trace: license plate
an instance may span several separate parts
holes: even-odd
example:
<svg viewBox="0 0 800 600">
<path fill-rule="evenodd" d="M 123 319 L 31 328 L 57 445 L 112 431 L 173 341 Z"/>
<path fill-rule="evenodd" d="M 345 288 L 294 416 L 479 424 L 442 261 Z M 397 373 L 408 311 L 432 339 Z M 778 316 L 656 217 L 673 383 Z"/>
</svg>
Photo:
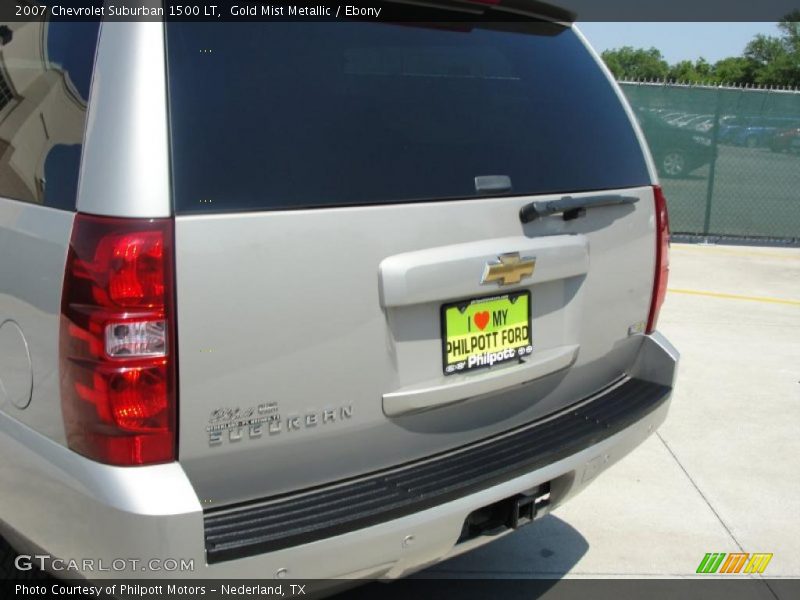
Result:
<svg viewBox="0 0 800 600">
<path fill-rule="evenodd" d="M 443 368 L 445 376 L 493 366 L 510 361 L 516 361 L 532 352 L 531 329 L 530 294 L 527 290 L 502 295 L 475 299 L 443 305 L 441 313 L 443 352 Z"/>
</svg>

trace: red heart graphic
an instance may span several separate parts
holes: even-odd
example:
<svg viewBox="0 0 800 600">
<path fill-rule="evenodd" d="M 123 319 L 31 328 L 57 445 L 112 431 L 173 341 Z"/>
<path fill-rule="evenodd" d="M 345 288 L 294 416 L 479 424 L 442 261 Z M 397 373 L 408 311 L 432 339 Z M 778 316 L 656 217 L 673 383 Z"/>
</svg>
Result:
<svg viewBox="0 0 800 600">
<path fill-rule="evenodd" d="M 486 327 L 489 321 L 490 316 L 488 311 L 481 312 L 477 313 L 473 316 L 474 323 L 481 331 Z"/>
</svg>

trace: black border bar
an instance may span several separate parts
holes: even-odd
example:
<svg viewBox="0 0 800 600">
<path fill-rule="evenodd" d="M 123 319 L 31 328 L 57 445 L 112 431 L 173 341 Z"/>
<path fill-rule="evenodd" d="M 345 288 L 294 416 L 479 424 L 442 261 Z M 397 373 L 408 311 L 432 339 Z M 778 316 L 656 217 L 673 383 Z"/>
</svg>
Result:
<svg viewBox="0 0 800 600">
<path fill-rule="evenodd" d="M 4 0 L 0 5 L 0 22 L 29 21 L 45 18 L 76 21 L 100 19 L 116 21 L 276 21 L 341 20 L 351 18 L 383 22 L 408 22 L 515 21 L 537 17 L 557 21 L 691 22 L 752 21 L 777 22 L 794 11 L 800 11 L 800 0 L 552 0 L 545 2 L 538 0 L 421 0 L 322 0 L 315 2 L 299 2 L 238 0 Z M 431 5 L 440 8 L 437 15 L 431 16 Z"/>
</svg>

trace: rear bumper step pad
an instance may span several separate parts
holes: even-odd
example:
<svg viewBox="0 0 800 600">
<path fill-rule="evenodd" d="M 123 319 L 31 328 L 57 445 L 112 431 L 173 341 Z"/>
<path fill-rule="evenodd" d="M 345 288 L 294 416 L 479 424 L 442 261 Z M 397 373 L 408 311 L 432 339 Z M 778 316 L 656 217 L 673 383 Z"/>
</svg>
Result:
<svg viewBox="0 0 800 600">
<path fill-rule="evenodd" d="M 277 497 L 205 512 L 204 519 L 207 561 L 214 563 L 260 554 L 337 535 L 408 515 L 467 495 L 547 465 L 587 448 L 626 428 L 657 408 L 668 398 L 672 388 L 638 379 L 626 380 L 583 400 L 574 407 L 556 415 L 434 457 L 392 468 L 354 479 Z"/>
</svg>

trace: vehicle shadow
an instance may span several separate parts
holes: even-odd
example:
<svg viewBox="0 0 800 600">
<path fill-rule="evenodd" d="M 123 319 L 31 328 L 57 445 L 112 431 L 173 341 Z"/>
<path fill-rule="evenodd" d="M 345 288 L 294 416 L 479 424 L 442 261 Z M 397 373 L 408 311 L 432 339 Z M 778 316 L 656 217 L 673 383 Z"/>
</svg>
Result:
<svg viewBox="0 0 800 600">
<path fill-rule="evenodd" d="M 557 584 L 562 577 L 569 572 L 586 553 L 589 546 L 585 538 L 569 524 L 554 516 L 550 515 L 531 525 L 477 549 L 433 566 L 410 577 L 390 583 L 376 582 L 337 595 L 336 600 L 365 600 L 375 598 L 383 600 L 397 600 L 413 598 L 452 598 L 456 592 L 459 600 L 485 599 L 500 595 L 505 599 L 531 600 L 540 597 Z M 498 580 L 504 580 L 502 587 L 498 586 Z"/>
</svg>

